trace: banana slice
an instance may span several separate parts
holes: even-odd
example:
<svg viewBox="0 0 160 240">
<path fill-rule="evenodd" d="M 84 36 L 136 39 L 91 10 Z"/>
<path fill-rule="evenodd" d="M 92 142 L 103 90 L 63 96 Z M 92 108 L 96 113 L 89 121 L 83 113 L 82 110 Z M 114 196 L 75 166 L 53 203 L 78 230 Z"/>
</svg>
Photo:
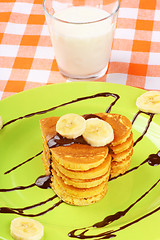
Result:
<svg viewBox="0 0 160 240">
<path fill-rule="evenodd" d="M 160 113 L 160 91 L 149 91 L 143 94 L 139 97 L 137 99 L 136 104 L 139 109 L 145 112 L 154 113 Z"/>
<path fill-rule="evenodd" d="M 1 115 L 0 117 L 0 129 L 2 129 L 3 125 L 3 121 Z"/>
<path fill-rule="evenodd" d="M 113 141 L 114 137 L 113 129 L 112 129 L 111 125 L 104 121 L 100 119 L 96 118 L 89 118 L 91 119 L 86 120 L 86 128 L 83 134 L 83 136 L 87 143 L 88 143 L 92 146 L 97 147 L 104 146 L 109 143 Z"/>
<path fill-rule="evenodd" d="M 86 127 L 86 123 L 85 119 L 81 116 L 77 114 L 69 113 L 70 114 L 63 115 L 57 122 L 56 127 L 56 131 L 61 135 L 66 138 L 71 139 L 76 138 L 82 135 Z"/>
<path fill-rule="evenodd" d="M 44 231 L 43 225 L 39 222 L 35 220 L 23 217 L 19 217 L 12 220 L 10 229 L 11 231 L 11 237 L 12 235 L 13 239 L 20 240 L 39 240 L 43 237 Z"/>
</svg>

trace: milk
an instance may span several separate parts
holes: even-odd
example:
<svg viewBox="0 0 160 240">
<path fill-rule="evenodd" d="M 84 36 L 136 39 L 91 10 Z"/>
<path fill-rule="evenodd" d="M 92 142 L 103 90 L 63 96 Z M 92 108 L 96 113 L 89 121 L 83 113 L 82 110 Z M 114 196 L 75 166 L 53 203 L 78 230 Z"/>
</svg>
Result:
<svg viewBox="0 0 160 240">
<path fill-rule="evenodd" d="M 48 24 L 51 37 L 52 43 L 54 47 L 55 55 L 60 71 L 65 75 L 75 78 L 85 78 L 98 75 L 98 73 L 102 71 L 107 69 L 107 67 L 110 55 L 112 42 L 113 37 L 114 25 L 111 18 L 99 21 L 100 19 L 104 19 L 109 15 L 106 11 L 93 7 L 81 6 L 83 7 L 70 7 L 55 13 L 51 20 L 47 19 Z"/>
</svg>

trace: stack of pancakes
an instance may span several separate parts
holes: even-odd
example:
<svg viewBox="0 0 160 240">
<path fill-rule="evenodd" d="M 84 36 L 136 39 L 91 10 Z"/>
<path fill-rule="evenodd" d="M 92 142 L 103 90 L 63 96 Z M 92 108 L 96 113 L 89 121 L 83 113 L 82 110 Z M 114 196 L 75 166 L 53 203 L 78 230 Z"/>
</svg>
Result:
<svg viewBox="0 0 160 240">
<path fill-rule="evenodd" d="M 88 205 L 96 202 L 104 197 L 107 191 L 109 175 L 110 175 L 111 157 L 108 153 L 109 151 L 108 147 L 93 147 L 89 145 L 79 144 L 75 144 L 68 146 L 51 147 L 50 149 L 46 143 L 56 134 L 56 123 L 59 118 L 57 117 L 51 117 L 44 119 L 40 120 L 41 127 L 43 140 L 43 152 L 42 157 L 45 169 L 47 175 L 51 174 L 51 187 L 62 200 L 70 204 L 77 205 Z"/>
<path fill-rule="evenodd" d="M 40 120 L 40 124 L 42 132 L 43 144 L 43 149 L 42 158 L 44 165 L 46 175 L 52 175 L 51 180 L 51 187 L 60 198 L 67 203 L 74 205 L 88 205 L 96 202 L 103 198 L 107 191 L 109 177 L 113 178 L 114 177 L 125 172 L 129 167 L 131 158 L 133 151 L 133 147 L 132 124 L 126 117 L 116 114 L 100 113 L 96 115 L 111 125 L 114 132 L 114 140 L 109 146 L 99 147 L 93 147 L 87 144 L 73 144 L 68 146 L 48 147 L 48 141 L 56 135 L 56 124 L 59 118 L 60 117 L 51 117 Z"/>
</svg>

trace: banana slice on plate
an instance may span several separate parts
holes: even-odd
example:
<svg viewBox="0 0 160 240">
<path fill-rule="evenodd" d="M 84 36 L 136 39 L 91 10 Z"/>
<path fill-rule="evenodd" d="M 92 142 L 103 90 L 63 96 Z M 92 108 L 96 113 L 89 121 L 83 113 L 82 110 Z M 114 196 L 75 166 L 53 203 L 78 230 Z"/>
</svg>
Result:
<svg viewBox="0 0 160 240">
<path fill-rule="evenodd" d="M 106 145 L 113 141 L 114 137 L 113 129 L 112 128 L 110 124 L 100 119 L 96 118 L 91 118 L 87 120 L 86 121 L 86 128 L 83 134 L 83 137 L 86 141 L 88 143 L 92 146 L 95 147 L 105 146 Z"/>
<path fill-rule="evenodd" d="M 35 220 L 23 217 L 19 217 L 12 220 L 10 229 L 11 231 L 11 236 L 16 240 L 39 240 L 43 237 L 44 231 L 43 225 L 39 222 Z"/>
<path fill-rule="evenodd" d="M 137 99 L 136 104 L 138 108 L 142 111 L 152 113 L 160 113 L 160 91 L 150 91 L 146 92 L 139 97 Z"/>
<path fill-rule="evenodd" d="M 82 135 L 86 127 L 86 123 L 85 119 L 81 116 L 77 114 L 70 113 L 65 115 L 64 115 L 60 117 L 60 118 L 57 122 L 56 126 L 56 130 L 60 135 L 69 139 L 73 139 L 78 137 Z"/>
<path fill-rule="evenodd" d="M 0 129 L 2 129 L 3 125 L 3 121 L 1 115 L 0 117 Z"/>
</svg>

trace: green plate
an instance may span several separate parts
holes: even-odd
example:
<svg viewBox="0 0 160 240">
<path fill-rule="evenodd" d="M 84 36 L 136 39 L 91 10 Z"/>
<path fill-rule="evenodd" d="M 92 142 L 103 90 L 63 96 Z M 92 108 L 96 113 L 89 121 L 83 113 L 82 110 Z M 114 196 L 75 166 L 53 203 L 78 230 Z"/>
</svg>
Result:
<svg viewBox="0 0 160 240">
<path fill-rule="evenodd" d="M 104 233 L 111 230 L 115 230 L 114 239 L 122 240 L 135 239 L 156 240 L 160 239 L 160 213 L 158 210 L 160 206 L 160 182 L 129 210 L 126 215 L 106 226 L 101 228 L 96 228 L 90 227 L 94 224 L 101 221 L 106 217 L 125 210 L 145 193 L 159 180 L 160 172 L 160 166 L 151 166 L 146 162 L 136 170 L 109 182 L 108 192 L 102 200 L 95 204 L 81 207 L 73 206 L 63 203 L 45 214 L 34 219 L 38 220 L 44 225 L 45 231 L 44 240 L 63 240 L 72 239 L 67 234 L 75 229 L 85 228 L 89 230 L 84 235 L 86 239 L 108 239 Z M 114 99 L 111 97 L 106 98 L 100 97 L 81 101 L 63 106 L 47 113 L 34 116 L 19 120 L 3 128 L 0 132 L 0 188 L 3 189 L 29 185 L 35 182 L 36 178 L 44 174 L 43 166 L 40 155 L 18 168 L 7 174 L 3 174 L 8 170 L 30 158 L 42 151 L 42 142 L 41 133 L 39 125 L 39 119 L 51 116 L 57 116 L 72 112 L 80 114 L 104 112 Z M 138 111 L 136 104 L 136 98 L 146 91 L 139 89 L 115 84 L 92 82 L 76 82 L 70 83 L 50 85 L 26 91 L 5 99 L 0 102 L 0 113 L 5 123 L 15 118 L 31 113 L 39 111 L 66 103 L 78 98 L 102 92 L 112 92 L 121 96 L 110 112 L 126 115 L 131 121 Z M 28 189 L 9 192 L 0 192 L 0 207 L 21 208 L 29 206 L 46 200 L 55 194 L 51 189 L 42 189 L 35 186 Z M 156 154 L 160 149 L 160 115 L 155 115 L 151 124 L 146 134 L 142 140 L 135 145 L 130 169 L 140 165 L 151 154 Z M 0 213 L 0 239 L 10 240 L 10 221 L 19 215 L 8 213 Z M 140 114 L 133 125 L 134 140 L 136 140 L 143 132 L 147 124 L 148 116 L 144 114 Z M 41 206 L 24 211 L 24 214 L 35 214 L 44 211 L 57 203 L 60 199 L 57 198 Z M 75 232 L 78 236 L 84 230 L 79 230 Z"/>
</svg>

